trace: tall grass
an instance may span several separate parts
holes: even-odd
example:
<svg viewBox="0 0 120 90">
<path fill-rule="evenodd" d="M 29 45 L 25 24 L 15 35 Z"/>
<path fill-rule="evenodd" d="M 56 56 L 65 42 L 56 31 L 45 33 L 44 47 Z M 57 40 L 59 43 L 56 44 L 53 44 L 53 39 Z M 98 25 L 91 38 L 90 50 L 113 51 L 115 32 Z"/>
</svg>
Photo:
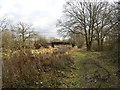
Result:
<svg viewBox="0 0 120 90">
<path fill-rule="evenodd" d="M 55 88 L 59 87 L 62 80 L 62 77 L 59 77 L 59 75 L 62 75 L 61 71 L 67 67 L 65 66 L 70 66 L 73 62 L 71 57 L 70 54 L 60 53 L 59 52 L 55 54 L 38 55 L 33 55 L 30 50 L 24 50 L 20 51 L 16 52 L 18 53 L 14 53 L 9 56 L 9 58 L 3 57 L 4 66 L 3 67 L 3 88 L 41 88 L 48 87 Z"/>
</svg>

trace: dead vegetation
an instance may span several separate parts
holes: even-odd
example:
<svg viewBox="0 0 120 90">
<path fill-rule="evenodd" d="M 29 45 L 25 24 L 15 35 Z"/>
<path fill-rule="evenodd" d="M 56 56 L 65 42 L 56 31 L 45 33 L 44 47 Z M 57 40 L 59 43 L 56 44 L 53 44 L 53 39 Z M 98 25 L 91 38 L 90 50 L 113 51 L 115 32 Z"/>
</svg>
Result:
<svg viewBox="0 0 120 90">
<path fill-rule="evenodd" d="M 3 58 L 4 63 L 3 70 L 3 88 L 23 88 L 36 87 L 40 88 L 45 87 L 57 87 L 57 84 L 62 80 L 58 80 L 63 78 L 58 76 L 58 70 L 61 75 L 61 70 L 66 68 L 67 65 L 69 67 L 73 62 L 69 53 L 66 54 L 65 51 L 61 53 L 60 51 L 55 51 L 57 52 L 56 55 L 53 51 L 53 54 L 36 55 L 32 54 L 30 50 L 22 50 L 24 51 L 19 51 L 15 54 L 13 54 L 13 55 L 6 59 Z"/>
</svg>

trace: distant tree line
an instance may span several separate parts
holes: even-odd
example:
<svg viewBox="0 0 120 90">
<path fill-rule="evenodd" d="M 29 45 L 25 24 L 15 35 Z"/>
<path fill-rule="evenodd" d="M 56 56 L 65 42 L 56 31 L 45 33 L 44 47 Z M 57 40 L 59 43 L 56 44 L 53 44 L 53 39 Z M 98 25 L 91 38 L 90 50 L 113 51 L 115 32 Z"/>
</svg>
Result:
<svg viewBox="0 0 120 90">
<path fill-rule="evenodd" d="M 34 43 L 36 42 L 41 44 L 44 45 L 47 43 L 47 39 L 46 38 L 41 36 L 38 32 L 36 32 L 33 26 L 33 25 L 22 22 L 19 22 L 15 24 L 11 23 L 13 22 L 7 19 L 1 19 L 0 22 L 0 29 L 1 41 L 1 45 L 4 51 L 4 49 L 6 49 L 15 50 L 29 48 L 34 48 Z"/>
</svg>

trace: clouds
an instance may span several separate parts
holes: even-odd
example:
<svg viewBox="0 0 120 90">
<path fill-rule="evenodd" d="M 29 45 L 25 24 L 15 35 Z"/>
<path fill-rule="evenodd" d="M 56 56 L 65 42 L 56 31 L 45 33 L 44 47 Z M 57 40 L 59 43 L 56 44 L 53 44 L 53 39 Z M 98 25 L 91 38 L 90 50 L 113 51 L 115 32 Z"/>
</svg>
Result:
<svg viewBox="0 0 120 90">
<path fill-rule="evenodd" d="M 66 0 L 0 0 L 0 17 L 4 17 L 2 16 L 8 17 L 8 18 L 13 20 L 15 22 L 21 21 L 32 24 L 34 25 L 37 31 L 42 32 L 41 34 L 48 36 L 46 37 L 51 36 L 49 37 L 54 36 L 56 37 L 57 35 L 56 30 L 57 32 L 56 25 L 56 20 L 60 18 L 61 15 L 62 17 L 63 4 L 64 4 Z"/>
<path fill-rule="evenodd" d="M 64 2 L 65 4 L 65 0 L 2 0 L 0 1 L 1 3 L 1 8 L 0 12 L 1 16 L 6 16 L 11 19 L 15 21 L 23 21 L 25 22 L 34 24 L 34 25 L 39 32 L 43 31 L 46 32 L 56 32 L 56 26 L 55 28 L 56 20 L 62 15 L 61 11 L 62 13 L 62 9 Z M 54 35 L 56 36 L 55 33 Z"/>
</svg>

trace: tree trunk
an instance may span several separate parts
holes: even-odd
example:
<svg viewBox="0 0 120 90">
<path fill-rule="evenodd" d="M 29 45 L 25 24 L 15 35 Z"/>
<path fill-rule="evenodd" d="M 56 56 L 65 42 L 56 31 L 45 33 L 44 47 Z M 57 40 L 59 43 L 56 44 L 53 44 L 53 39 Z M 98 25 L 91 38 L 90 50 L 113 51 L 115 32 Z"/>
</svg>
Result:
<svg viewBox="0 0 120 90">
<path fill-rule="evenodd" d="M 90 42 L 86 44 L 87 50 L 87 51 L 91 51 L 91 49 L 92 43 Z"/>
<path fill-rule="evenodd" d="M 92 41 L 88 40 L 87 35 L 85 36 L 86 42 L 87 51 L 91 51 Z"/>
<path fill-rule="evenodd" d="M 97 49 L 99 52 L 100 48 L 100 40 L 98 38 L 97 43 L 98 41 L 98 49 Z"/>
<path fill-rule="evenodd" d="M 87 47 L 87 51 L 91 51 L 91 45 L 88 45 Z"/>
<path fill-rule="evenodd" d="M 103 39 L 101 39 L 100 49 L 102 52 L 103 48 Z"/>
<path fill-rule="evenodd" d="M 97 47 L 97 51 L 100 51 L 100 41 L 99 32 L 97 32 L 97 42 L 98 46 Z"/>
</svg>

